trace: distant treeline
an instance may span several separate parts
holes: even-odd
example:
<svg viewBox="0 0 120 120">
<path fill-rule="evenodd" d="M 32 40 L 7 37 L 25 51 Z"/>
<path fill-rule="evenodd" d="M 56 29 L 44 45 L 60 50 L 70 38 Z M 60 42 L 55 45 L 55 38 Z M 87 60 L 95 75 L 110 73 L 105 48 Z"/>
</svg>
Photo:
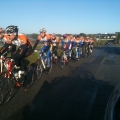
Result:
<svg viewBox="0 0 120 120">
<path fill-rule="evenodd" d="M 79 35 L 85 37 L 89 36 L 90 37 L 96 37 L 96 35 L 90 34 L 88 35 L 84 33 L 80 33 L 80 34 L 72 34 L 75 38 L 77 35 Z M 39 34 L 35 33 L 31 34 L 27 34 L 28 38 L 36 39 L 37 38 Z M 62 37 L 62 35 L 60 34 L 55 34 L 59 37 Z M 70 35 L 71 35 L 71 34 L 67 34 Z"/>
</svg>

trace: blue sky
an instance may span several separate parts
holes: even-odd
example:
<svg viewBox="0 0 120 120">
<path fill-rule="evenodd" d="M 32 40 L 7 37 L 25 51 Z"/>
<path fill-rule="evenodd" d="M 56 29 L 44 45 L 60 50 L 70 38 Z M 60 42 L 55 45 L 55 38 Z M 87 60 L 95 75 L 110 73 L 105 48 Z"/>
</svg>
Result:
<svg viewBox="0 0 120 120">
<path fill-rule="evenodd" d="M 44 27 L 45 28 L 46 28 L 48 33 L 61 33 L 59 34 L 70 33 L 75 34 L 84 33 L 88 34 L 89 32 L 90 34 L 97 33 L 112 33 L 120 31 L 120 0 L 0 0 L 0 27 L 6 28 L 9 25 L 17 25 L 19 28 L 19 33 L 24 33 L 28 34 L 33 33 L 39 33 L 39 29 Z"/>
</svg>

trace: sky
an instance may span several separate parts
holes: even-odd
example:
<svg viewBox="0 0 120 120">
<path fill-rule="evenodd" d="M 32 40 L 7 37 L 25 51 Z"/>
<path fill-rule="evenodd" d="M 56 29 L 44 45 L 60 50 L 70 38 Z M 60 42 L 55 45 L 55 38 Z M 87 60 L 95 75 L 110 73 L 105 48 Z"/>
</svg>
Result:
<svg viewBox="0 0 120 120">
<path fill-rule="evenodd" d="M 66 33 L 75 34 L 84 33 L 88 34 L 107 33 L 111 33 L 120 32 L 120 0 L 0 0 L 0 27 L 5 28 L 10 25 L 14 25 L 18 26 L 19 30 L 19 33 L 31 34 L 32 33 L 39 33 L 40 28 L 46 28 L 48 34 L 49 33 L 53 33 L 62 34 Z"/>
</svg>

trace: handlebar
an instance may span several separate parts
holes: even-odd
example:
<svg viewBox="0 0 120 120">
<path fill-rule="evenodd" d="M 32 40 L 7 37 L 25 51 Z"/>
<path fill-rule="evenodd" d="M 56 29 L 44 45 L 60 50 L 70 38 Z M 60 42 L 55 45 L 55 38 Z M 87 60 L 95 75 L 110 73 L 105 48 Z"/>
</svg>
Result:
<svg viewBox="0 0 120 120">
<path fill-rule="evenodd" d="M 4 55 L 8 52 L 6 52 L 0 56 L 0 63 L 1 69 L 0 70 L 2 74 L 3 68 L 3 64 L 7 70 L 8 69 L 9 72 L 11 69 L 11 65 L 14 63 L 12 63 L 14 60 L 10 58 L 5 58 Z M 8 67 L 9 65 L 9 69 Z"/>
<path fill-rule="evenodd" d="M 0 60 L 5 60 L 5 59 L 4 55 L 8 53 L 7 51 L 5 52 L 0 56 Z M 14 59 L 10 58 L 10 61 L 14 61 Z M 7 57 L 7 59 L 8 59 L 8 58 Z"/>
<path fill-rule="evenodd" d="M 7 54 L 7 51 L 1 55 L 1 56 L 5 56 L 3 55 Z"/>
</svg>

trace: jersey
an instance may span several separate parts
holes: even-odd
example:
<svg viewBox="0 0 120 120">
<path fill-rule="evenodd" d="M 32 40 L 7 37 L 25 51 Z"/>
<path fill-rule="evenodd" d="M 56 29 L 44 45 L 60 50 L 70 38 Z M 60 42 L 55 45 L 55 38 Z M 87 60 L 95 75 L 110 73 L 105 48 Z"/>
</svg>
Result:
<svg viewBox="0 0 120 120">
<path fill-rule="evenodd" d="M 5 37 L 5 42 L 9 44 L 13 44 L 19 47 L 20 46 L 26 44 L 29 46 L 33 45 L 32 44 L 32 42 L 28 39 L 26 35 L 22 34 L 18 34 L 18 35 L 17 39 L 16 39 L 12 41 L 9 40 L 9 36 L 7 34 Z"/>
<path fill-rule="evenodd" d="M 86 39 L 87 40 L 84 40 L 83 44 L 85 45 L 83 46 L 88 46 L 90 41 Z"/>
<path fill-rule="evenodd" d="M 90 39 L 89 44 L 92 45 L 93 45 L 94 41 L 93 39 Z"/>
<path fill-rule="evenodd" d="M 73 47 L 78 46 L 76 47 L 81 47 L 83 43 L 81 39 L 80 41 L 80 38 L 76 38 L 73 43 Z"/>
<path fill-rule="evenodd" d="M 71 41 L 69 36 L 67 36 L 66 39 L 65 38 L 62 42 L 62 48 L 69 49 L 71 49 L 72 45 L 72 41 Z"/>
<path fill-rule="evenodd" d="M 55 40 L 51 39 L 52 44 L 53 46 L 57 46 L 59 42 L 59 38 L 57 36 Z"/>
<path fill-rule="evenodd" d="M 46 46 L 49 46 L 51 42 L 50 38 L 52 37 L 48 34 L 46 34 L 45 37 L 42 37 L 40 34 L 37 39 Z"/>
</svg>

